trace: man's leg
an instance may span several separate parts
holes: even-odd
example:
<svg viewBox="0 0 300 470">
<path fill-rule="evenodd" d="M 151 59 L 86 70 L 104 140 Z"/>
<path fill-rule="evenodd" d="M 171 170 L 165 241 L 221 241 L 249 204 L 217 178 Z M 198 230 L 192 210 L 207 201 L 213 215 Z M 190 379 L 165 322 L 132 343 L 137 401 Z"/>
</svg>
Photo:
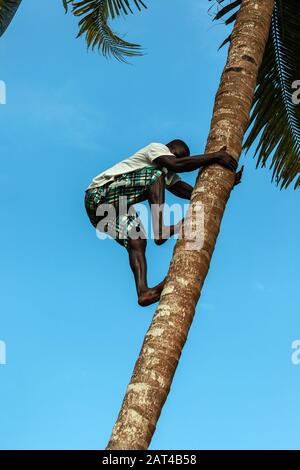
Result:
<svg viewBox="0 0 300 470">
<path fill-rule="evenodd" d="M 149 288 L 147 282 L 147 263 L 145 254 L 146 248 L 146 240 L 141 238 L 134 240 L 128 237 L 128 247 L 129 259 L 130 265 L 134 275 L 138 297 L 138 301 L 139 305 L 144 306 L 149 305 L 158 301 L 164 285 L 164 281 L 152 288 Z"/>
<path fill-rule="evenodd" d="M 180 231 L 182 221 L 174 225 L 168 226 L 164 226 L 163 213 L 163 208 L 165 201 L 165 179 L 163 174 L 157 178 L 155 182 L 148 187 L 147 192 L 147 198 L 149 202 L 151 210 L 152 221 L 154 234 L 155 243 L 158 245 L 162 244 L 169 238 Z"/>
</svg>

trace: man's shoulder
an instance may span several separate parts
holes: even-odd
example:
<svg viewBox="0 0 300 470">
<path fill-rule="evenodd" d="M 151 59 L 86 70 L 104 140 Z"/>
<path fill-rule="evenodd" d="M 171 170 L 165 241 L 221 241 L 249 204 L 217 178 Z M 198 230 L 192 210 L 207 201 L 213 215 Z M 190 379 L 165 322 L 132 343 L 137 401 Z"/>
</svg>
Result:
<svg viewBox="0 0 300 470">
<path fill-rule="evenodd" d="M 152 142 L 147 146 L 150 147 L 159 147 L 164 149 L 168 149 L 168 148 L 165 144 L 158 142 Z"/>
<path fill-rule="evenodd" d="M 161 143 L 157 142 L 152 142 L 150 143 L 144 147 L 139 149 L 136 153 L 131 156 L 130 158 L 134 157 L 143 158 L 151 156 L 158 153 L 164 154 L 168 151 L 168 147 L 165 145 Z"/>
<path fill-rule="evenodd" d="M 146 151 L 153 148 L 163 148 L 164 150 L 168 148 L 167 147 L 165 144 L 158 142 L 152 142 L 143 147 L 138 150 L 137 153 Z"/>
</svg>

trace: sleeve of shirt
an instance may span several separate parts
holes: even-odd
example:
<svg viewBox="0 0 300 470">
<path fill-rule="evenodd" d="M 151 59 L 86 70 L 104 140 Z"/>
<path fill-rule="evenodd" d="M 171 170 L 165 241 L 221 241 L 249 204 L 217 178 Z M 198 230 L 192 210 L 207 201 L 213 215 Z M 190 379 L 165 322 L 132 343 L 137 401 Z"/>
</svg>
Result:
<svg viewBox="0 0 300 470">
<path fill-rule="evenodd" d="M 175 155 L 171 153 L 168 147 L 163 144 L 157 143 L 153 143 L 149 145 L 147 155 L 150 162 L 151 163 L 157 158 L 163 155 L 172 155 L 174 156 Z"/>
<path fill-rule="evenodd" d="M 163 155 L 168 155 L 175 156 L 169 149 L 166 145 L 158 143 L 153 143 L 149 145 L 148 152 L 148 158 L 151 163 L 157 158 Z M 162 170 L 165 176 L 166 187 L 169 187 L 182 179 L 174 172 L 170 171 L 168 171 L 167 168 L 162 168 Z"/>
</svg>

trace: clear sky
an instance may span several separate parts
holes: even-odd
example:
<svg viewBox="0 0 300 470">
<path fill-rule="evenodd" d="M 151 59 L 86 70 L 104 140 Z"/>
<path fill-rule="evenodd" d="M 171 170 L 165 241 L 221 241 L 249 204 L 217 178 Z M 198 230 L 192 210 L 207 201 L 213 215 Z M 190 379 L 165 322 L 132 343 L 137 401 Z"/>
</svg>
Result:
<svg viewBox="0 0 300 470">
<path fill-rule="evenodd" d="M 0 449 L 101 449 L 106 445 L 155 306 L 143 309 L 138 306 L 126 251 L 112 240 L 100 241 L 88 221 L 83 204 L 84 191 L 93 176 L 150 142 L 167 142 L 173 138 L 185 138 L 194 154 L 203 152 L 210 122 L 214 97 L 227 51 L 218 52 L 218 47 L 227 32 L 222 25 L 213 25 L 207 11 L 210 4 L 207 0 L 148 0 L 149 10 L 115 23 L 115 28 L 132 41 L 143 42 L 147 54 L 125 65 L 104 59 L 96 53 L 87 53 L 84 40 L 76 40 L 77 20 L 71 15 L 66 16 L 59 0 L 25 0 L 13 23 L 0 43 L 0 78 L 7 84 L 7 104 L 0 106 L 1 134 L 1 232 L 1 300 L 0 339 L 7 344 L 7 365 L 0 365 Z M 211 267 L 193 325 L 168 398 L 151 445 L 151 449 L 184 449 L 299 448 L 300 393 L 300 366 L 291 364 L 292 342 L 300 337 L 299 264 L 299 194 L 291 189 L 281 192 L 270 182 L 271 174 L 267 169 L 257 170 L 250 154 L 242 158 L 246 166 L 243 184 L 234 191 L 228 205 Z M 152 284 L 160 281 L 167 271 L 174 244 L 172 240 L 162 247 L 148 245 L 149 277 Z M 186 174 L 185 179 L 193 184 L 196 174 Z"/>
</svg>

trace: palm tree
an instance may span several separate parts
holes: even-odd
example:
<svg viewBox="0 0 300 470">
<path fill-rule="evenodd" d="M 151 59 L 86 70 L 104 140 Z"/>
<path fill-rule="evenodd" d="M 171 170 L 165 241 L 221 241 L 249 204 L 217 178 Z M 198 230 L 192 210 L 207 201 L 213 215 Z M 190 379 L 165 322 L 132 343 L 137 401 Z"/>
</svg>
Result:
<svg viewBox="0 0 300 470">
<path fill-rule="evenodd" d="M 127 15 L 134 12 L 132 9 L 133 3 L 140 12 L 142 7 L 147 8 L 142 0 L 85 0 L 81 1 L 69 0 L 61 0 L 67 14 L 70 4 L 73 14 L 77 17 L 82 17 L 79 22 L 79 30 L 78 37 L 85 34 L 87 45 L 93 49 L 97 47 L 106 58 L 111 56 L 121 61 L 126 62 L 128 57 L 138 56 L 142 55 L 142 49 L 140 45 L 128 42 L 124 40 L 115 34 L 108 25 L 108 21 L 122 15 Z M 0 0 L 0 37 L 4 34 L 20 5 L 22 0 Z"/>
<path fill-rule="evenodd" d="M 235 158 L 239 159 L 246 130 L 251 126 L 244 147 L 249 148 L 261 133 L 256 150 L 259 164 L 264 166 L 270 156 L 273 176 L 281 187 L 286 187 L 295 179 L 295 188 L 300 186 L 299 111 L 293 105 L 291 97 L 293 80 L 297 79 L 300 64 L 297 53 L 300 37 L 298 26 L 300 22 L 300 8 L 296 1 L 266 0 L 239 0 L 225 4 L 216 17 L 228 16 L 227 23 L 236 22 L 229 38 L 230 46 L 227 60 L 216 97 L 206 152 L 215 151 L 226 144 L 229 151 Z M 166 283 L 160 302 L 147 333 L 118 417 L 106 449 L 147 449 L 171 386 L 173 377 L 195 313 L 195 308 L 208 271 L 226 204 L 233 186 L 233 175 L 222 167 L 214 166 L 205 170 L 198 179 L 193 192 L 191 206 L 192 214 L 199 204 L 203 204 L 205 217 L 204 244 L 200 251 L 186 250 L 188 239 L 179 240 L 176 244 Z M 251 106 L 252 114 L 249 121 Z"/>
<path fill-rule="evenodd" d="M 300 6 L 298 0 L 214 0 L 221 7 L 215 19 L 225 18 L 226 25 L 234 22 L 233 30 L 223 44 L 230 43 L 227 60 L 216 97 L 206 152 L 216 151 L 224 145 L 238 161 L 243 147 L 247 150 L 258 140 L 256 147 L 257 166 L 264 166 L 269 162 L 277 185 L 286 189 L 293 181 L 295 189 L 300 186 L 300 111 L 292 102 L 292 82 L 300 77 L 300 59 L 297 54 L 300 46 Z M 119 414 L 108 445 L 107 449 L 146 449 L 150 442 L 163 406 L 169 392 L 173 377 L 194 316 L 195 310 L 209 267 L 227 201 L 234 183 L 233 174 L 215 164 L 203 171 L 197 180 L 192 196 L 190 213 L 194 214 L 202 203 L 204 210 L 204 244 L 200 250 L 187 249 L 187 236 L 177 242 L 161 300 L 148 330 Z M 140 0 L 63 0 L 67 12 L 69 4 L 75 16 L 81 17 L 79 35 L 85 34 L 88 45 L 93 48 L 97 47 L 106 56 L 111 56 L 124 61 L 133 56 L 142 54 L 141 46 L 126 42 L 112 32 L 107 22 L 119 15 L 131 13 L 133 4 L 140 10 L 144 3 Z M 193 226 L 194 220 L 192 216 L 187 223 Z M 0 29 L 4 22 L 0 15 Z M 243 136 L 249 131 L 245 141 Z"/>
<path fill-rule="evenodd" d="M 299 22 L 300 8 L 297 0 L 275 0 L 271 26 L 271 32 L 266 45 L 261 66 L 257 78 L 257 86 L 252 106 L 252 111 L 247 127 L 249 131 L 243 147 L 247 151 L 259 139 L 255 153 L 257 157 L 257 166 L 265 166 L 270 160 L 270 167 L 273 171 L 273 179 L 282 188 L 287 188 L 293 181 L 295 189 L 300 186 L 299 166 L 300 150 L 300 107 L 294 106 L 291 97 L 292 92 L 291 83 L 299 77 L 300 61 L 298 53 L 300 43 Z M 74 15 L 80 19 L 78 37 L 84 35 L 89 48 L 96 48 L 106 57 L 113 57 L 125 63 L 130 57 L 142 55 L 142 47 L 138 44 L 127 42 L 114 33 L 108 23 L 121 15 L 127 15 L 134 12 L 133 6 L 140 12 L 143 8 L 147 8 L 143 0 L 61 0 L 67 13 L 70 8 Z M 220 10 L 215 16 L 216 20 L 227 16 L 225 24 L 229 25 L 234 22 L 243 0 L 207 0 L 221 6 Z M 0 37 L 3 35 L 20 5 L 21 0 L 0 0 Z M 231 41 L 231 34 L 222 44 L 222 46 Z"/>
<path fill-rule="evenodd" d="M 191 212 L 196 211 L 198 205 L 203 204 L 204 212 L 204 244 L 200 250 L 187 249 L 188 239 L 177 240 L 165 287 L 162 293 L 160 302 L 147 333 L 129 385 L 116 423 L 113 429 L 107 449 L 112 450 L 130 449 L 141 450 L 148 448 L 163 406 L 169 392 L 176 368 L 193 319 L 197 302 L 208 271 L 226 204 L 234 183 L 234 175 L 229 171 L 215 165 L 207 168 L 197 180 L 191 199 Z M 231 36 L 228 57 L 216 96 L 210 131 L 206 148 L 206 152 L 216 151 L 225 144 L 229 152 L 238 160 L 241 154 L 243 139 L 248 123 L 258 75 L 269 33 L 274 4 L 274 0 L 242 0 Z"/>
<path fill-rule="evenodd" d="M 6 30 L 13 18 L 21 2 L 21 0 L 0 0 L 0 36 L 2 36 Z"/>
</svg>

